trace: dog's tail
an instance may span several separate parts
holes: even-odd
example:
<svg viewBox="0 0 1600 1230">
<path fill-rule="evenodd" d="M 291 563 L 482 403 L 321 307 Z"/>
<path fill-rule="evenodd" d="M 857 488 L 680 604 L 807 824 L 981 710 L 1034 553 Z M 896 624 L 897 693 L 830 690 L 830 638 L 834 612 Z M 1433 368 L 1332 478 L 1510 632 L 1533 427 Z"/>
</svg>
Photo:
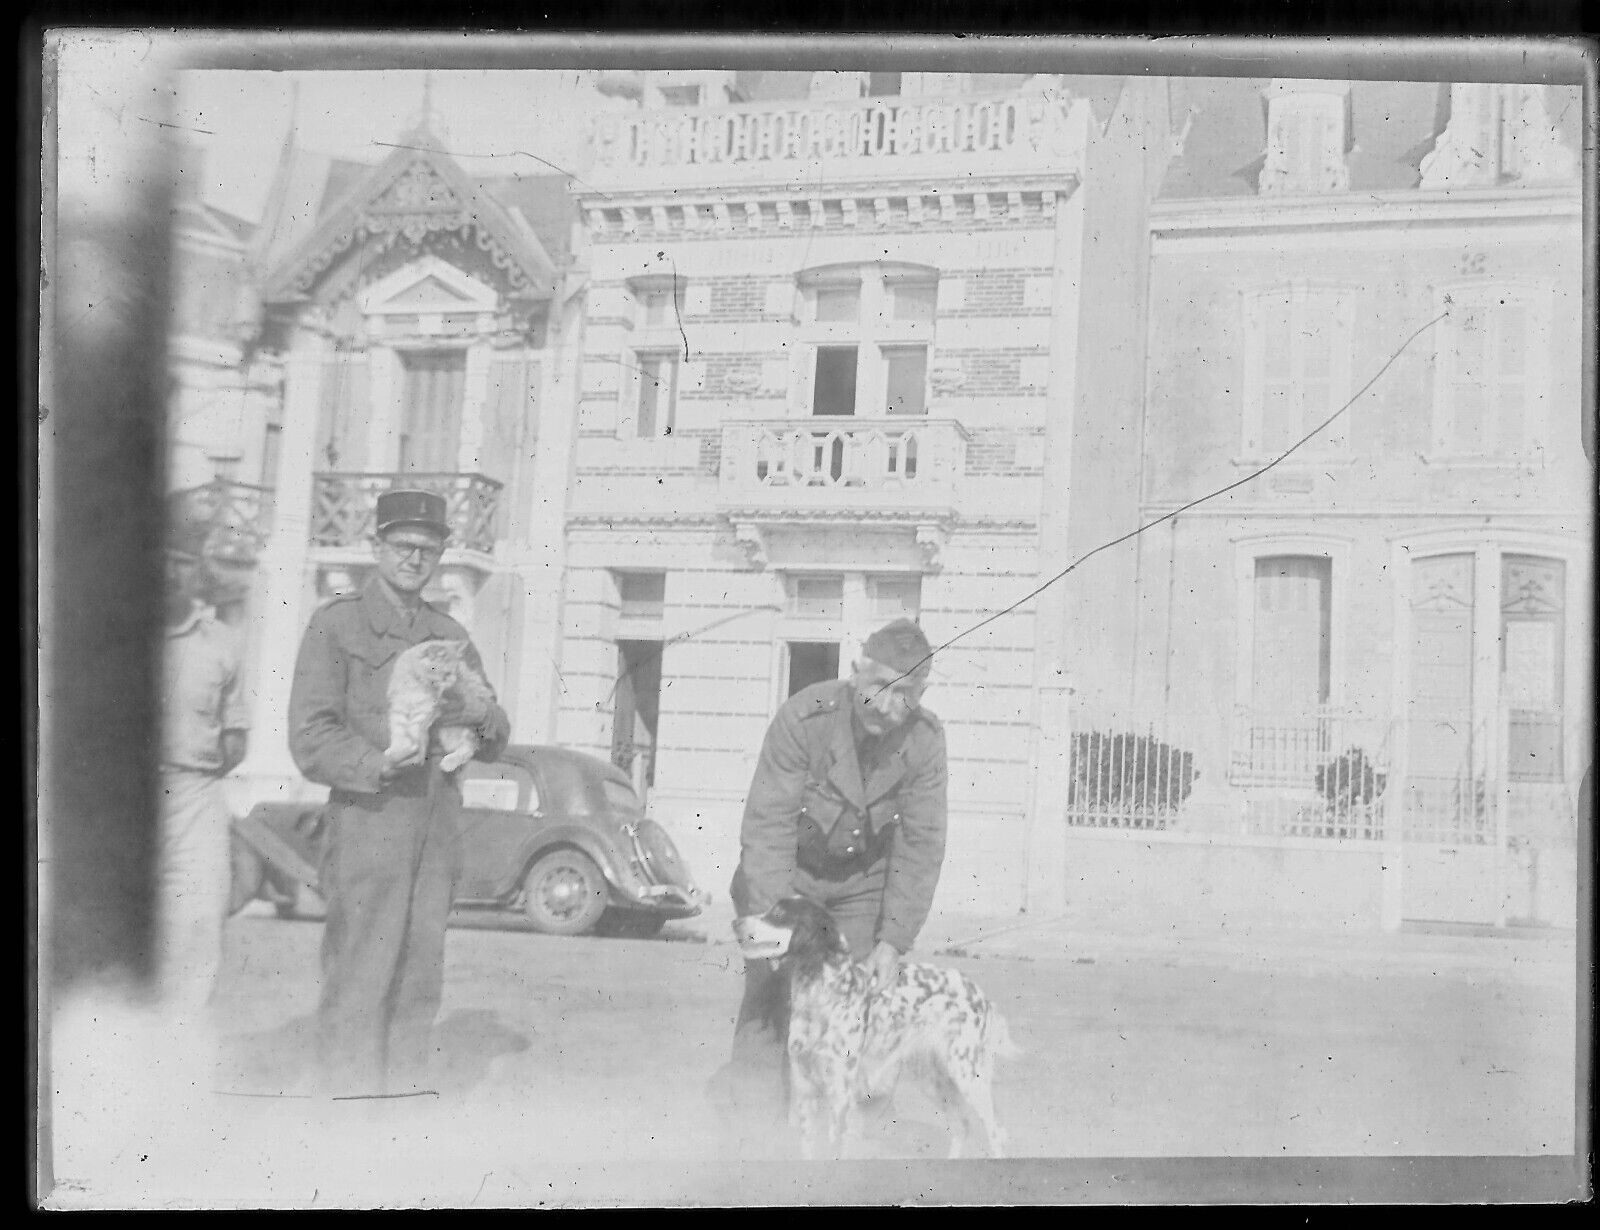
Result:
<svg viewBox="0 0 1600 1230">
<path fill-rule="evenodd" d="M 1015 1043 L 1005 1018 L 998 1010 L 991 1006 L 988 1025 L 988 1037 L 992 1052 L 998 1058 L 1015 1058 L 1024 1054 L 1022 1048 Z"/>
</svg>

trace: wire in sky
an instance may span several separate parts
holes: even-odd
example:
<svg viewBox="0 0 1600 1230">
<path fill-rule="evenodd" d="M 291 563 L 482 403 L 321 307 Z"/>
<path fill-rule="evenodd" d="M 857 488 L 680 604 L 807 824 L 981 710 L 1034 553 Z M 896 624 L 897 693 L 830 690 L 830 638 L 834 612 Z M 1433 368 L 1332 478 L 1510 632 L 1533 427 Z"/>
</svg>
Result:
<svg viewBox="0 0 1600 1230">
<path fill-rule="evenodd" d="M 1445 296 L 1445 310 L 1418 327 L 1388 358 L 1371 378 L 1333 413 L 1278 455 L 1249 474 L 1188 502 L 1090 550 L 1010 605 L 991 614 L 933 649 L 910 668 L 881 686 L 873 696 L 917 671 L 935 655 L 985 626 L 1012 612 L 1064 578 L 1089 559 L 1191 509 L 1230 492 L 1266 474 L 1323 431 L 1342 415 L 1381 378 L 1415 340 L 1450 313 L 1451 300 Z"/>
</svg>

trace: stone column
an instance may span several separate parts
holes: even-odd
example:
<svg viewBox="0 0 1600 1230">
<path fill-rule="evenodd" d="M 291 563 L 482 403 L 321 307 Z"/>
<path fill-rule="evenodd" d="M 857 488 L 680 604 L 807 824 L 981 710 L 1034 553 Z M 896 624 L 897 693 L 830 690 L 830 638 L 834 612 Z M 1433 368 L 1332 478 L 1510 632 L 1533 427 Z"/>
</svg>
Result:
<svg viewBox="0 0 1600 1230">
<path fill-rule="evenodd" d="M 329 350 L 328 336 L 317 328 L 301 328 L 284 363 L 284 412 L 272 532 L 261 557 L 258 584 L 260 619 L 257 629 L 256 694 L 250 756 L 243 770 L 257 795 L 298 782 L 299 775 L 289 754 L 287 739 L 288 702 L 299 641 L 310 613 L 306 599 L 315 452 L 323 377 Z"/>
<path fill-rule="evenodd" d="M 537 409 L 540 419 L 534 456 L 520 461 L 518 490 L 508 494 L 519 505 L 517 521 L 524 529 L 512 568 L 522 596 L 522 618 L 518 629 L 520 670 L 515 693 L 514 736 L 520 742 L 554 741 L 560 704 L 565 554 L 565 518 L 572 476 L 582 368 L 582 298 L 552 302 L 547 347 L 541 357 Z"/>
<path fill-rule="evenodd" d="M 466 349 L 462 413 L 457 463 L 458 472 L 471 474 L 482 473 L 483 420 L 487 401 L 489 366 L 491 351 L 487 342 L 477 341 Z"/>
</svg>

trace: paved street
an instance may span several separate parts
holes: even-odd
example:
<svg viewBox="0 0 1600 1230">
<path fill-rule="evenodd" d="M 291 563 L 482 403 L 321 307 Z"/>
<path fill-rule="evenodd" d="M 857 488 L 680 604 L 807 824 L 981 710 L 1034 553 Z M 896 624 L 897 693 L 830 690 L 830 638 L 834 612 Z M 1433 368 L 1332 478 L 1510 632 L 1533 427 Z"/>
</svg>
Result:
<svg viewBox="0 0 1600 1230">
<path fill-rule="evenodd" d="M 1252 943 L 1218 937 L 1130 935 L 1071 926 L 936 918 L 925 934 L 928 952 L 974 976 L 1003 1008 L 1026 1055 L 1001 1069 L 996 1102 L 1016 1157 L 1120 1157 L 1557 1154 L 1573 1150 L 1573 1011 L 1571 939 L 1410 936 L 1341 940 L 1278 936 Z M 139 1168 L 108 1161 L 112 1137 L 137 1130 L 128 1118 L 90 1134 L 119 1186 L 151 1193 L 159 1173 L 196 1196 L 244 1202 L 453 1199 L 522 1204 L 548 1197 L 534 1176 L 586 1162 L 668 1163 L 668 1173 L 718 1156 L 702 1084 L 724 1057 L 739 988 L 737 957 L 716 916 L 671 927 L 661 940 L 555 939 L 522 931 L 498 918 L 467 918 L 451 932 L 438 1097 L 425 1105 L 322 1108 L 304 1098 L 261 1096 L 294 1091 L 308 1054 L 320 923 L 252 913 L 234 920 L 219 1006 L 226 1041 L 218 1071 L 217 1120 L 206 1130 L 172 1110 Z M 903 1157 L 939 1157 L 944 1149 L 939 1107 L 904 1093 L 893 1145 Z"/>
</svg>

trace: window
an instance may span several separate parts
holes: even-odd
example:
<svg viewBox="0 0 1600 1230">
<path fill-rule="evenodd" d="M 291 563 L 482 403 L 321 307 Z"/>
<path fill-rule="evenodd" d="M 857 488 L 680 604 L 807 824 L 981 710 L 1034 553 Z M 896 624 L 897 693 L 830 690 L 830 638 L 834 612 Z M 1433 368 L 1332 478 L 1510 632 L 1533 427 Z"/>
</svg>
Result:
<svg viewBox="0 0 1600 1230">
<path fill-rule="evenodd" d="M 1255 565 L 1252 673 L 1252 704 L 1257 713 L 1306 714 L 1327 703 L 1330 693 L 1332 571 L 1330 558 L 1315 556 L 1268 556 L 1258 558 Z"/>
<path fill-rule="evenodd" d="M 665 572 L 620 572 L 616 574 L 620 609 L 619 614 L 624 618 L 660 619 L 664 612 Z"/>
<path fill-rule="evenodd" d="M 653 438 L 671 435 L 675 424 L 675 410 L 680 354 L 674 351 L 636 353 L 637 381 L 639 392 L 635 431 L 640 438 Z"/>
<path fill-rule="evenodd" d="M 401 352 L 403 413 L 398 467 L 401 472 L 453 473 L 457 470 L 466 367 L 464 350 Z"/>
<path fill-rule="evenodd" d="M 922 415 L 926 411 L 927 346 L 894 346 L 882 348 L 885 367 L 886 401 L 886 413 L 890 415 Z"/>
<path fill-rule="evenodd" d="M 270 488 L 275 486 L 281 453 L 282 425 L 278 423 L 268 423 L 265 428 L 260 473 L 260 485 Z"/>
<path fill-rule="evenodd" d="M 1513 780 L 1562 780 L 1565 571 L 1562 561 L 1534 556 L 1508 554 L 1502 557 L 1500 631 L 1501 668 L 1500 701 L 1507 710 L 1508 773 Z"/>
<path fill-rule="evenodd" d="M 1268 140 L 1258 186 L 1261 193 L 1311 193 L 1347 190 L 1350 178 L 1345 158 L 1349 145 L 1348 86 L 1338 82 L 1290 81 L 1276 82 L 1267 90 Z"/>
<path fill-rule="evenodd" d="M 869 589 L 873 619 L 879 625 L 900 618 L 916 620 L 920 617 L 921 583 L 920 575 L 904 576 L 882 576 L 870 578 Z"/>
<path fill-rule="evenodd" d="M 1443 456 L 1490 457 L 1517 452 L 1539 439 L 1543 404 L 1533 376 L 1548 366 L 1531 357 L 1548 353 L 1545 317 L 1536 295 L 1526 289 L 1475 287 L 1449 290 L 1450 305 L 1438 341 L 1434 415 L 1434 448 Z"/>
<path fill-rule="evenodd" d="M 678 312 L 681 308 L 681 290 L 669 285 L 649 288 L 639 291 L 636 296 L 639 307 L 639 322 L 642 327 L 653 329 L 669 327 L 676 328 Z"/>
<path fill-rule="evenodd" d="M 855 413 L 857 394 L 858 346 L 819 346 L 816 351 L 813 402 L 812 411 L 813 415 L 851 415 Z"/>
<path fill-rule="evenodd" d="M 1349 393 L 1354 297 L 1348 292 L 1295 286 L 1245 296 L 1245 356 L 1243 452 L 1247 458 L 1275 457 L 1314 431 L 1342 407 Z M 1301 452 L 1326 455 L 1346 450 L 1349 442 L 1348 421 L 1342 416 L 1306 442 Z"/>
<path fill-rule="evenodd" d="M 532 813 L 539 810 L 540 801 L 537 787 L 526 770 L 505 762 L 491 764 L 474 760 L 463 767 L 461 778 L 462 803 L 466 809 Z"/>
<path fill-rule="evenodd" d="M 837 620 L 843 617 L 843 577 L 836 574 L 796 575 L 789 578 L 789 614 L 802 618 Z"/>
<path fill-rule="evenodd" d="M 902 72 L 869 72 L 867 76 L 867 95 L 872 97 L 887 96 L 896 96 L 901 93 Z"/>
<path fill-rule="evenodd" d="M 802 338 L 802 367 L 798 409 L 816 416 L 858 415 L 864 417 L 926 415 L 928 376 L 936 313 L 937 281 L 934 271 L 914 266 L 872 264 L 811 270 L 800 278 L 806 306 Z"/>
</svg>

